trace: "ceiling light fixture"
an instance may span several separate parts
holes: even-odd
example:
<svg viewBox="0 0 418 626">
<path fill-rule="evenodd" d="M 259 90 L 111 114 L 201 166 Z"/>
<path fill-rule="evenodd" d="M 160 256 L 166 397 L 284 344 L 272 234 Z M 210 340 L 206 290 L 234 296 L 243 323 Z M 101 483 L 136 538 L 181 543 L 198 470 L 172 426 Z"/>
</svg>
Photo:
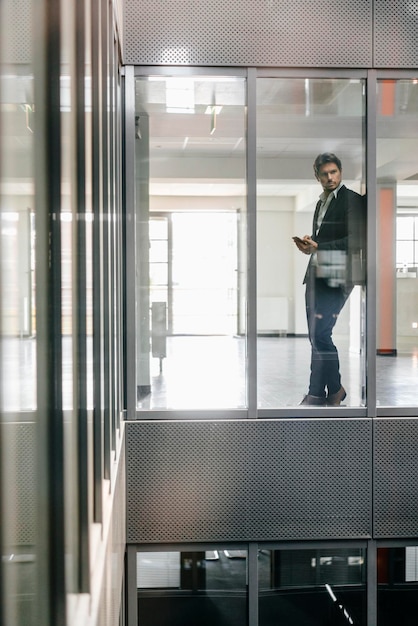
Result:
<svg viewBox="0 0 418 626">
<path fill-rule="evenodd" d="M 210 133 L 212 136 L 216 129 L 216 118 L 222 109 L 222 106 L 216 105 L 208 105 L 205 111 L 205 114 L 210 115 L 211 115 L 211 128 Z"/>
</svg>

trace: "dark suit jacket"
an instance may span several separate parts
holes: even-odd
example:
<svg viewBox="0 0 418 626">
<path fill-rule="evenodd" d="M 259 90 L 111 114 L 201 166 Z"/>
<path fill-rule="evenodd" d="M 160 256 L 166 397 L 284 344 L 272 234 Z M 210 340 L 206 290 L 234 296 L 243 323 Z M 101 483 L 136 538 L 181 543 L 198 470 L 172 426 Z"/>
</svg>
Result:
<svg viewBox="0 0 418 626">
<path fill-rule="evenodd" d="M 364 284 L 365 280 L 366 260 L 365 255 L 366 233 L 366 198 L 347 188 L 343 185 L 338 192 L 337 197 L 331 200 L 317 234 L 317 220 L 321 202 L 318 202 L 314 214 L 312 239 L 318 243 L 317 253 L 311 256 L 305 276 L 304 284 L 314 278 L 323 278 L 331 287 L 343 286 L 348 289 L 352 288 L 354 284 Z"/>
</svg>

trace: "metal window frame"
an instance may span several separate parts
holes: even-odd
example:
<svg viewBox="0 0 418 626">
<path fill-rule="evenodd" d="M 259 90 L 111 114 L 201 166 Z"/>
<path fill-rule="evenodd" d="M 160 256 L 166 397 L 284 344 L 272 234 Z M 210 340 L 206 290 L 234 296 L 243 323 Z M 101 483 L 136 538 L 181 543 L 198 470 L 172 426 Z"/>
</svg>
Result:
<svg viewBox="0 0 418 626">
<path fill-rule="evenodd" d="M 100 0 L 91 0 L 91 37 L 92 57 L 91 61 L 92 69 L 92 203 L 93 219 L 92 231 L 93 307 L 93 377 L 94 381 L 93 394 L 93 462 L 94 488 L 94 522 L 101 522 L 103 518 L 102 484 L 103 468 L 103 454 L 102 450 L 103 430 L 102 389 L 103 385 L 102 370 L 102 320 L 101 311 L 102 295 L 101 272 L 101 238 L 100 231 L 102 190 L 101 185 L 102 170 L 101 161 L 101 112 L 102 108 L 100 67 L 101 63 L 101 49 L 99 45 L 101 33 L 100 26 Z"/>
<path fill-rule="evenodd" d="M 79 478 L 77 491 L 78 505 L 78 541 L 77 545 L 78 589 L 82 592 L 90 592 L 89 521 L 89 483 L 84 478 L 88 473 L 88 417 L 87 394 L 87 266 L 86 249 L 86 148 L 85 115 L 86 102 L 85 95 L 85 24 L 84 20 L 85 4 L 84 0 L 75 0 L 75 66 L 76 118 L 76 179 L 77 183 L 76 194 L 76 233 L 77 253 L 75 257 L 75 287 L 77 308 L 76 323 L 77 333 L 75 339 L 77 354 L 77 474 Z"/>
<path fill-rule="evenodd" d="M 128 544 L 127 549 L 127 626 L 136 626 L 138 617 L 138 606 L 136 580 L 136 566 L 137 552 L 172 552 L 217 550 L 231 549 L 235 550 L 239 549 L 247 551 L 248 584 L 247 591 L 247 610 L 248 626 L 259 626 L 259 616 L 258 612 L 259 598 L 258 551 L 262 549 L 273 550 L 299 551 L 304 550 L 360 548 L 366 550 L 366 584 L 367 626 L 377 626 L 377 548 L 390 546 L 403 547 L 411 546 L 411 541 L 379 542 L 372 540 L 343 540 L 340 541 L 270 542 L 228 543 L 170 544 Z"/>
<path fill-rule="evenodd" d="M 103 393 L 102 397 L 103 417 L 103 431 L 104 479 L 111 479 L 111 457 L 112 439 L 111 418 L 112 414 L 110 380 L 110 329 L 111 325 L 110 316 L 110 273 L 109 210 L 110 203 L 109 190 L 109 108 L 108 71 L 109 64 L 108 53 L 108 0 L 100 0 L 100 22 L 101 34 L 100 39 L 101 69 L 101 121 L 102 177 L 101 183 L 102 189 L 101 242 L 102 290 L 101 311 L 103 327 L 102 331 L 103 351 L 102 355 L 103 361 Z"/>
<path fill-rule="evenodd" d="M 256 275 L 254 270 L 256 233 L 254 220 L 255 206 L 256 163 L 255 146 L 256 131 L 255 124 L 255 90 L 257 77 L 298 78 L 357 78 L 365 80 L 366 88 L 365 134 L 364 141 L 366 152 L 366 181 L 368 201 L 368 275 L 366 305 L 367 309 L 366 326 L 366 373 L 368 401 L 366 407 L 338 408 L 338 418 L 362 417 L 376 422 L 375 417 L 417 417 L 417 407 L 378 407 L 376 401 L 376 304 L 377 199 L 376 153 L 377 149 L 377 82 L 381 79 L 417 79 L 413 70 L 314 69 L 238 68 L 194 68 L 126 67 L 126 75 L 130 77 L 126 84 L 129 106 L 126 110 L 126 127 L 132 135 L 127 137 L 126 166 L 130 174 L 127 183 L 130 210 L 129 219 L 134 220 L 133 210 L 135 193 L 133 181 L 135 166 L 131 160 L 134 131 L 135 100 L 134 95 L 135 77 L 151 75 L 167 76 L 224 75 L 245 76 L 247 80 L 248 134 L 247 138 L 248 236 L 249 265 L 248 276 L 248 348 L 249 368 L 246 373 L 249 378 L 248 407 L 244 410 L 196 410 L 136 411 L 136 404 L 134 379 L 135 355 L 132 345 L 128 348 L 127 373 L 133 383 L 127 389 L 130 419 L 169 419 L 176 420 L 199 419 L 245 419 L 251 417 L 277 418 L 298 416 L 297 408 L 269 410 L 257 409 L 256 368 Z M 258 579 L 256 553 L 259 547 L 290 549 L 305 549 L 309 547 L 346 547 L 350 545 L 367 548 L 367 625 L 373 626 L 377 625 L 377 548 L 390 546 L 405 547 L 412 544 L 411 540 L 400 539 L 382 540 L 369 539 L 361 541 L 306 542 L 254 543 L 247 544 L 249 569 L 249 626 L 258 626 Z M 190 546 L 128 545 L 128 624 L 136 624 L 137 614 L 136 589 L 136 554 L 137 550 L 146 551 L 200 549 L 196 544 Z M 127 299 L 127 334 L 135 337 L 135 295 L 130 292 Z M 128 228 L 129 238 L 127 242 L 127 274 L 134 274 L 135 244 L 133 229 Z M 323 417 L 318 409 L 312 408 L 303 412 L 306 417 Z M 214 545 L 206 545 L 202 548 L 212 549 Z"/>
<path fill-rule="evenodd" d="M 365 374 L 367 401 L 366 406 L 356 407 L 338 407 L 338 416 L 343 418 L 374 417 L 402 417 L 417 416 L 417 409 L 413 406 L 377 406 L 376 389 L 376 320 L 377 312 L 376 293 L 377 287 L 375 262 L 377 250 L 377 187 L 376 164 L 377 134 L 377 82 L 382 79 L 400 80 L 417 79 L 414 70 L 384 69 L 278 68 L 206 67 L 127 66 L 125 75 L 130 77 L 130 86 L 126 83 L 127 97 L 131 98 L 130 109 L 126 109 L 125 131 L 130 126 L 130 134 L 126 138 L 125 163 L 130 172 L 126 177 L 127 218 L 131 224 L 135 222 L 134 155 L 135 78 L 150 76 L 234 76 L 246 78 L 247 98 L 247 217 L 248 221 L 247 240 L 248 261 L 247 276 L 247 353 L 248 357 L 247 376 L 247 408 L 184 411 L 180 409 L 152 410 L 136 409 L 136 399 L 133 395 L 135 385 L 127 385 L 129 419 L 242 419 L 258 417 L 270 419 L 300 417 L 300 411 L 295 407 L 264 409 L 257 406 L 256 265 L 256 100 L 257 78 L 361 79 L 365 81 L 366 92 L 365 97 L 364 142 L 368 216 L 368 259 L 367 264 Z M 128 293 L 127 306 L 127 335 L 135 337 L 135 296 Z M 309 418 L 323 418 L 323 410 L 315 407 L 304 407 L 303 416 Z M 134 252 L 127 240 L 126 265 L 128 273 L 134 260 Z M 127 371 L 135 370 L 135 360 L 133 351 L 128 349 L 127 362 Z M 328 409 L 327 416 L 332 414 L 332 409 Z"/>
<path fill-rule="evenodd" d="M 266 409 L 257 407 L 257 322 L 256 297 L 257 289 L 256 266 L 256 187 L 257 183 L 256 160 L 256 91 L 258 78 L 321 78 L 360 79 L 367 80 L 371 109 L 366 108 L 367 123 L 372 120 L 375 110 L 371 97 L 374 79 L 373 72 L 361 69 L 304 69 L 199 67 L 127 66 L 125 70 L 125 80 L 129 76 L 130 86 L 125 82 L 126 93 L 126 98 L 130 98 L 130 110 L 126 109 L 126 121 L 130 128 L 126 141 L 125 163 L 128 170 L 126 174 L 126 200 L 129 223 L 135 223 L 134 207 L 135 191 L 134 187 L 135 159 L 134 146 L 135 78 L 150 76 L 214 76 L 236 76 L 246 78 L 247 136 L 246 166 L 247 170 L 247 251 L 248 255 L 247 266 L 247 404 L 247 408 L 185 411 L 180 409 L 154 410 L 137 409 L 133 386 L 128 385 L 128 419 L 239 419 L 300 417 L 297 407 Z M 369 282 L 367 292 L 367 342 L 367 354 L 374 354 L 371 345 L 375 342 L 374 316 L 368 313 L 373 310 L 372 294 L 375 289 L 375 283 Z M 371 184 L 370 178 L 373 169 L 369 164 L 375 162 L 375 151 L 369 148 L 375 144 L 375 132 L 369 132 L 364 138 L 367 157 L 367 185 L 370 207 L 373 199 L 369 191 Z M 338 407 L 338 416 L 346 418 L 365 417 L 375 413 L 375 407 Z M 127 297 L 127 335 L 135 337 L 135 297 Z M 304 407 L 304 417 L 314 417 L 323 418 L 323 411 L 316 407 Z M 130 245 L 127 240 L 126 262 L 128 273 L 131 262 L 135 264 L 135 252 L 129 249 Z M 127 355 L 127 371 L 135 371 L 135 356 L 132 348 Z M 373 359 L 368 359 L 366 377 L 372 381 Z M 369 244 L 376 239 L 375 226 L 371 229 Z M 372 272 L 369 266 L 369 280 L 373 281 Z"/>
<path fill-rule="evenodd" d="M 136 319 L 135 315 L 136 309 L 136 295 L 134 286 L 136 282 L 136 241 L 135 216 L 136 196 L 135 173 L 135 83 L 134 70 L 133 66 L 126 66 L 124 74 L 124 137 L 125 141 L 124 148 L 124 168 L 125 180 L 124 184 L 125 194 L 124 198 L 125 220 L 125 242 L 126 258 L 125 262 L 126 322 L 126 366 L 125 370 L 126 378 L 126 397 L 127 419 L 136 419 L 136 362 L 135 347 Z"/>
<path fill-rule="evenodd" d="M 37 284 L 36 289 L 37 333 L 37 408 L 38 422 L 36 446 L 39 461 L 37 513 L 38 523 L 37 549 L 40 556 L 38 574 L 45 584 L 41 585 L 38 590 L 37 617 L 46 624 L 64 626 L 66 601 L 65 574 L 64 501 L 63 487 L 64 481 L 64 460 L 62 389 L 61 260 L 60 216 L 61 210 L 61 125 L 60 102 L 61 47 L 60 32 L 61 7 L 59 2 L 51 3 L 44 2 L 35 13 L 33 26 L 36 33 L 34 55 L 35 103 L 39 103 L 39 114 L 37 121 L 38 152 L 35 161 L 36 201 L 37 210 L 35 215 L 37 240 L 36 255 Z"/>
</svg>

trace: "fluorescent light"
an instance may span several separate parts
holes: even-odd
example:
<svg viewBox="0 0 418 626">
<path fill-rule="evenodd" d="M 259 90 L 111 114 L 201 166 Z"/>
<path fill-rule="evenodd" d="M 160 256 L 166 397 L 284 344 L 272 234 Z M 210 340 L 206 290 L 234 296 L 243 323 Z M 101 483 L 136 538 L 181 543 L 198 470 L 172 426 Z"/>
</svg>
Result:
<svg viewBox="0 0 418 626">
<path fill-rule="evenodd" d="M 216 115 L 220 113 L 223 107 L 220 105 L 208 105 L 205 111 L 205 114 L 210 115 L 214 114 Z"/>
<path fill-rule="evenodd" d="M 331 588 L 329 584 L 325 584 L 325 587 L 332 599 L 335 603 L 337 600 L 337 599 Z"/>
<path fill-rule="evenodd" d="M 184 113 L 193 114 L 195 110 L 195 104 L 194 83 L 193 79 L 185 78 L 174 79 L 170 79 L 166 81 L 166 111 L 172 113 Z"/>
</svg>

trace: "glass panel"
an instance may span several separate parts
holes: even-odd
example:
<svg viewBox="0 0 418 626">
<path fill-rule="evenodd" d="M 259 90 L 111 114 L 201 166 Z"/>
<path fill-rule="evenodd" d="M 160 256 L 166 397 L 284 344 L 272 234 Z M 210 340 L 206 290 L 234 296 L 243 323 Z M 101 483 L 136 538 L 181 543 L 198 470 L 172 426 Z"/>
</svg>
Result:
<svg viewBox="0 0 418 626">
<path fill-rule="evenodd" d="M 413 241 L 399 240 L 399 238 L 396 242 L 396 265 L 397 269 L 405 270 L 408 271 L 408 267 L 414 267 L 414 254 L 415 246 Z"/>
<path fill-rule="evenodd" d="M 154 77 L 137 79 L 136 84 L 137 241 L 137 385 L 138 409 L 197 409 L 246 407 L 245 363 L 246 311 L 246 237 L 245 80 L 236 78 L 216 77 Z M 157 304 L 163 317 L 151 314 L 156 309 Z"/>
<path fill-rule="evenodd" d="M 78 584 L 78 517 L 77 513 L 78 503 L 77 442 L 77 414 L 74 410 L 74 395 L 76 391 L 77 341 L 76 343 L 77 305 L 76 277 L 74 262 L 77 253 L 76 224 L 76 181 L 74 167 L 76 145 L 75 128 L 75 40 L 73 34 L 75 30 L 74 18 L 75 12 L 72 0 L 62 4 L 61 21 L 61 132 L 62 136 L 61 145 L 61 273 L 62 287 L 61 304 L 62 334 L 62 384 L 64 419 L 63 437 L 64 441 L 64 500 L 65 518 L 66 582 L 67 592 L 76 592 Z"/>
<path fill-rule="evenodd" d="M 394 548 L 377 548 L 377 567 L 378 583 L 377 606 L 378 626 L 391 626 L 395 623 L 400 626 L 411 626 L 417 621 L 418 609 L 418 547 L 413 546 Z"/>
<path fill-rule="evenodd" d="M 45 616 L 39 577 L 48 557 L 47 551 L 40 550 L 37 517 L 42 495 L 39 482 L 39 471 L 43 466 L 38 429 L 40 422 L 37 410 L 36 375 L 37 341 L 36 337 L 35 280 L 35 241 L 34 216 L 37 209 L 35 202 L 35 154 L 43 142 L 35 133 L 35 104 L 34 97 L 35 65 L 33 61 L 33 38 L 35 31 L 32 19 L 37 9 L 41 14 L 45 7 L 42 1 L 37 7 L 30 1 L 17 8 L 14 0 L 6 0 L 0 3 L 0 266 L 0 370 L 1 374 L 0 409 L 0 492 L 1 594 L 0 621 L 9 626 L 34 626 L 44 622 Z"/>
<path fill-rule="evenodd" d="M 417 356 L 418 352 L 418 279 L 417 275 L 418 259 L 417 253 L 418 235 L 417 225 L 418 209 L 418 158 L 416 149 L 418 133 L 418 85 L 416 80 L 383 80 L 378 82 L 377 155 L 377 232 L 377 333 L 376 337 L 377 353 L 377 404 L 389 406 L 415 406 L 417 402 L 416 383 L 418 368 Z"/>
<path fill-rule="evenodd" d="M 397 241 L 404 240 L 412 240 L 414 236 L 414 230 L 415 218 L 412 216 L 403 215 L 397 217 L 396 223 L 397 235 Z"/>
<path fill-rule="evenodd" d="M 182 626 L 196 624 L 200 626 L 212 626 L 216 624 L 223 626 L 245 626 L 247 622 L 247 551 L 241 550 L 211 550 L 197 552 L 157 552 L 137 553 L 138 614 L 141 626 L 150 626 L 158 623 L 167 626 Z"/>
<path fill-rule="evenodd" d="M 168 236 L 168 222 L 166 218 L 150 218 L 149 229 L 150 241 L 157 240 L 167 240 Z"/>
<path fill-rule="evenodd" d="M 150 287 L 156 286 L 167 285 L 167 265 L 162 263 L 150 263 Z"/>
<path fill-rule="evenodd" d="M 366 626 L 366 592 L 365 579 L 366 575 L 365 550 L 358 548 L 345 549 L 289 550 L 260 550 L 259 555 L 259 626 L 314 626 L 321 624 L 332 626 L 345 626 L 353 624 Z"/>
<path fill-rule="evenodd" d="M 161 263 L 168 263 L 168 258 L 167 241 L 163 241 L 153 240 L 150 237 L 150 262 Z"/>
<path fill-rule="evenodd" d="M 173 334 L 218 335 L 225 335 L 232 337 L 237 331 L 237 283 L 236 278 L 237 256 L 237 214 L 212 212 L 211 214 L 189 213 L 173 213 L 173 221 L 172 255 L 173 261 Z M 205 233 L 204 236 L 193 236 L 193 233 Z M 214 254 L 214 242 L 216 242 L 217 254 Z"/>
<path fill-rule="evenodd" d="M 86 312 L 87 352 L 86 373 L 87 395 L 87 406 L 90 412 L 93 408 L 93 339 L 92 335 L 93 331 L 93 250 L 92 246 L 93 236 L 92 173 L 92 143 L 93 139 L 92 116 L 92 95 L 91 91 L 92 81 L 92 68 L 91 41 L 90 37 L 86 35 L 85 40 L 86 47 L 85 54 L 85 170 L 85 218 L 86 270 Z M 85 0 L 85 32 L 90 34 L 91 22 L 91 0 Z M 89 411 L 89 429 L 92 436 L 91 414 Z M 93 439 L 91 435 L 90 444 Z"/>
<path fill-rule="evenodd" d="M 295 406 L 309 393 L 305 401 L 315 405 L 339 405 L 342 399 L 347 406 L 363 405 L 365 385 L 363 340 L 365 281 L 365 203 L 358 194 L 364 195 L 364 84 L 362 80 L 260 78 L 257 83 L 257 243 L 258 405 L 262 408 Z M 317 181 L 313 168 L 315 158 L 322 153 L 335 153 L 342 162 L 342 169 L 332 161 L 320 164 Z M 313 236 L 313 243 L 299 251 L 291 238 Z M 323 191 L 323 210 L 313 225 L 315 209 Z M 307 310 L 310 321 L 312 350 L 308 339 Z M 340 182 L 345 186 L 333 198 Z M 309 262 L 309 280 L 303 284 Z M 305 303 L 305 291 L 309 297 L 308 308 Z"/>
</svg>

